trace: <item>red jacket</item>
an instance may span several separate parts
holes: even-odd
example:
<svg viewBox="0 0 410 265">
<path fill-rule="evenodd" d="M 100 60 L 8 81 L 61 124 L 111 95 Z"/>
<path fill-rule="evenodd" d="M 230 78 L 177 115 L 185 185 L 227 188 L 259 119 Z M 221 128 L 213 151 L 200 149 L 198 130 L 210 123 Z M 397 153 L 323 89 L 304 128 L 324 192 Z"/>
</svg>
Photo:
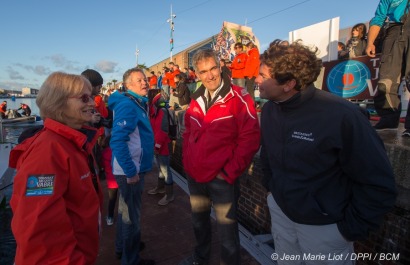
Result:
<svg viewBox="0 0 410 265">
<path fill-rule="evenodd" d="M 237 178 L 241 175 L 251 162 L 253 157 L 259 148 L 260 142 L 260 134 L 258 118 L 254 106 L 252 99 L 246 90 L 235 85 L 225 84 L 222 88 L 215 103 L 210 107 L 206 113 L 203 108 L 205 104 L 202 97 L 205 92 L 205 88 L 202 84 L 193 95 L 193 98 L 185 115 L 185 130 L 183 134 L 183 165 L 186 172 L 198 182 L 207 182 L 212 181 L 220 172 L 228 183 L 233 184 Z"/>
<path fill-rule="evenodd" d="M 106 118 L 108 117 L 108 110 L 103 99 L 101 95 L 96 95 L 94 98 L 95 106 L 95 110 L 102 115 L 101 116 L 101 117 Z M 102 127 L 98 129 L 99 135 L 104 135 L 105 133 L 104 127 Z"/>
<path fill-rule="evenodd" d="M 167 74 L 170 72 L 166 73 L 163 75 L 162 81 L 162 85 L 169 85 L 169 76 L 171 76 Z"/>
<path fill-rule="evenodd" d="M 156 75 L 152 75 L 149 79 L 149 85 L 150 87 L 158 85 L 157 84 L 157 80 L 158 80 Z"/>
<path fill-rule="evenodd" d="M 12 228 L 17 244 L 15 260 L 15 265 L 34 264 L 68 264 L 72 265 L 95 264 L 99 248 L 99 239 L 100 209 L 102 201 L 102 193 L 98 180 L 92 172 L 88 164 L 92 148 L 97 138 L 95 129 L 87 127 L 90 136 L 93 140 L 88 144 L 86 134 L 50 119 L 46 119 L 42 130 L 34 136 L 25 140 L 11 151 L 9 163 L 10 167 L 18 169 L 14 181 L 14 185 L 12 197 L 10 203 L 13 211 Z"/>
<path fill-rule="evenodd" d="M 230 68 L 232 72 L 232 78 L 243 78 L 245 77 L 244 72 L 247 59 L 248 55 L 244 52 L 236 55 L 233 60 Z"/>
<path fill-rule="evenodd" d="M 175 82 L 174 78 L 176 75 L 181 73 L 179 69 L 174 70 L 173 72 L 169 72 L 171 75 L 169 80 L 169 84 L 171 88 L 176 88 L 177 86 Z"/>
<path fill-rule="evenodd" d="M 7 110 L 7 104 L 5 103 L 1 103 L 0 106 L 0 112 L 5 113 Z"/>
<path fill-rule="evenodd" d="M 106 178 L 107 188 L 110 189 L 114 189 L 118 188 L 118 184 L 117 183 L 114 175 L 112 169 L 112 151 L 110 147 L 108 146 L 106 146 L 102 151 L 102 164 L 104 168 Z"/>
<path fill-rule="evenodd" d="M 101 115 L 103 118 L 107 118 L 109 113 L 104 101 L 101 95 L 97 95 L 94 97 L 95 107 L 96 111 L 101 114 Z"/>
<path fill-rule="evenodd" d="M 259 73 L 260 59 L 260 55 L 258 50 L 257 47 L 254 47 L 248 51 L 248 56 L 245 67 L 244 72 L 244 76 L 252 78 L 253 77 L 257 77 L 258 73 Z"/>
<path fill-rule="evenodd" d="M 168 135 L 169 127 L 168 118 L 165 114 L 167 110 L 166 108 L 159 108 L 155 107 L 158 101 L 161 97 L 161 94 L 157 94 L 154 98 L 150 106 L 150 121 L 154 134 L 154 142 L 155 140 L 154 148 L 159 154 L 164 156 L 169 155 L 169 149 L 168 145 L 171 141 Z"/>
</svg>

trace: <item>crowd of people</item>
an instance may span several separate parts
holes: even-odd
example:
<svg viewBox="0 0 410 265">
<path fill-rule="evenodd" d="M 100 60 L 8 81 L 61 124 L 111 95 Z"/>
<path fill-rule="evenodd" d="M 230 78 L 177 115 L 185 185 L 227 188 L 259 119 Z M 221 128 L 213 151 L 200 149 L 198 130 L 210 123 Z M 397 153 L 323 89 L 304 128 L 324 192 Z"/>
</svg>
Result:
<svg viewBox="0 0 410 265">
<path fill-rule="evenodd" d="M 362 55 L 375 56 L 374 41 L 386 17 L 395 22 L 384 41 L 378 93 L 374 101 L 381 120 L 373 127 L 359 106 L 313 86 L 322 69 L 322 62 L 317 56 L 317 50 L 298 41 L 292 43 L 275 39 L 261 55 L 253 43 L 235 43 L 235 57 L 232 61 L 220 59 L 212 49 L 196 51 L 192 59 L 192 66 L 181 71 L 178 65 L 172 62 L 160 72 L 151 71 L 149 78 L 142 68 L 130 68 L 123 74 L 122 89 L 114 92 L 105 101 L 101 94 L 103 78 L 96 70 L 88 69 L 79 74 L 54 72 L 44 81 L 36 100 L 44 125 L 26 133 L 10 155 L 10 166 L 17 169 L 11 203 L 13 213 L 12 228 L 17 244 L 15 264 L 94 264 L 98 255 L 102 221 L 103 191 L 100 182 L 106 177 L 108 193 L 107 226 L 116 225 L 115 254 L 122 264 L 138 265 L 155 264 L 153 260 L 141 258 L 139 251 L 144 247 L 141 237 L 142 194 L 146 175 L 158 166 L 157 184 L 146 192 L 150 195 L 163 194 L 157 205 L 165 206 L 174 201 L 174 184 L 170 166 L 170 119 L 183 113 L 182 161 L 188 184 L 195 244 L 191 255 L 181 260 L 180 265 L 195 265 L 208 264 L 211 253 L 211 208 L 215 211 L 220 247 L 220 264 L 240 264 L 240 246 L 237 214 L 239 193 L 239 179 L 259 149 L 263 175 L 261 183 L 267 192 L 266 199 L 271 219 L 271 231 L 278 256 L 337 253 L 342 255 L 354 252 L 353 241 L 365 239 L 381 225 L 384 216 L 394 205 L 397 192 L 392 168 L 383 143 L 375 129 L 398 128 L 397 110 L 401 107 L 396 98 L 400 75 L 408 72 L 404 40 L 408 42 L 407 0 L 395 8 L 379 5 L 366 39 L 366 26 L 361 23 L 353 26 L 348 46 L 348 58 Z M 254 94 L 255 84 L 259 87 L 260 97 L 267 100 L 258 119 Z M 404 126 L 410 137 L 410 117 Z M 334 264 L 354 264 L 349 258 Z M 4 114 L 8 102 L 2 102 L 0 110 Z M 21 105 L 25 115 L 30 115 L 30 110 Z M 295 264 L 278 259 L 278 264 Z M 363 157 L 363 150 L 367 150 L 368 157 Z"/>
</svg>

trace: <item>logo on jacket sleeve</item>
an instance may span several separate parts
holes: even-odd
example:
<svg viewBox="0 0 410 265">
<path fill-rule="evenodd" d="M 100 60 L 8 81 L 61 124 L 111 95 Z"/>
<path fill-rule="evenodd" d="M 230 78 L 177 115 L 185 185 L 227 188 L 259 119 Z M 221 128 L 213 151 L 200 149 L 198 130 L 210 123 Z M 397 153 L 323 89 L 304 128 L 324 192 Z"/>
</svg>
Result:
<svg viewBox="0 0 410 265">
<path fill-rule="evenodd" d="M 54 181 L 55 175 L 48 175 L 42 174 L 44 175 L 32 175 L 28 177 L 26 187 L 26 196 L 35 196 L 52 195 L 54 190 Z"/>
<path fill-rule="evenodd" d="M 123 121 L 119 121 L 117 122 L 117 126 L 121 127 L 125 127 L 127 123 L 126 120 L 121 120 Z"/>
<path fill-rule="evenodd" d="M 241 91 L 241 95 L 244 96 L 248 94 L 249 94 L 246 88 L 242 88 Z"/>
</svg>

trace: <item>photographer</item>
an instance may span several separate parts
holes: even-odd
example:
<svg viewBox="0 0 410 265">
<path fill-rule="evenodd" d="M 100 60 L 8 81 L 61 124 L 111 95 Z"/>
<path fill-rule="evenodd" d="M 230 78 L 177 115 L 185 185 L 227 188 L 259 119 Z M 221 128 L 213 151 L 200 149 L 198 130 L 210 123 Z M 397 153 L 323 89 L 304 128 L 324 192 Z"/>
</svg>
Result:
<svg viewBox="0 0 410 265">
<path fill-rule="evenodd" d="M 90 82 L 92 86 L 92 92 L 91 94 L 94 100 L 95 106 L 95 110 L 92 119 L 91 123 L 93 127 L 98 128 L 98 132 L 99 136 L 97 144 L 94 146 L 93 151 L 94 156 L 99 166 L 99 175 L 100 179 L 105 179 L 104 171 L 102 164 L 102 147 L 101 145 L 105 135 L 109 135 L 105 131 L 104 127 L 108 128 L 112 128 L 112 119 L 107 119 L 109 114 L 108 110 L 102 97 L 100 94 L 103 82 L 103 78 L 98 71 L 91 69 L 87 69 L 80 74 L 87 78 Z"/>
</svg>

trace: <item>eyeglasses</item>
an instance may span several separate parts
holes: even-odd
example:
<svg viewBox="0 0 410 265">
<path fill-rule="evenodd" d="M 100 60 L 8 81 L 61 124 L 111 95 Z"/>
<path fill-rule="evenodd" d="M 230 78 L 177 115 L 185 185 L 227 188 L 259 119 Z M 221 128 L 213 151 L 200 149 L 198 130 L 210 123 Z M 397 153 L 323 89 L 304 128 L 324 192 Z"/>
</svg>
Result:
<svg viewBox="0 0 410 265">
<path fill-rule="evenodd" d="M 78 97 L 68 97 L 71 98 L 82 99 L 80 100 L 84 103 L 87 103 L 91 100 L 93 100 L 92 96 L 87 94 L 84 94 Z"/>
</svg>

